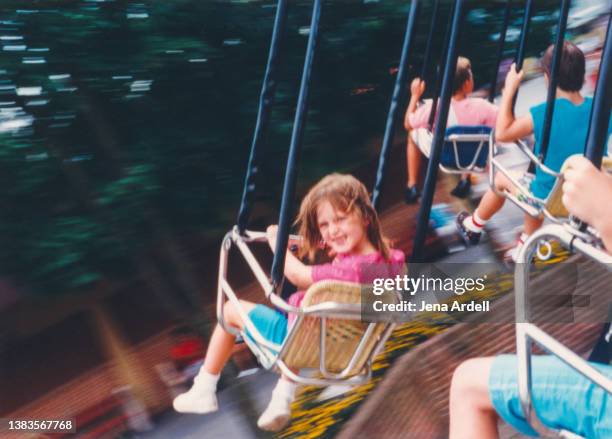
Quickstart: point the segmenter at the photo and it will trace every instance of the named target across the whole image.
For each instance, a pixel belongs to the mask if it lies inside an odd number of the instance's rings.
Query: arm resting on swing
[[[530,113],[524,116],[515,118],[513,108],[513,99],[518,90],[523,74],[523,70],[517,73],[513,64],[507,76],[496,123],[495,133],[497,142],[509,142],[523,138],[533,133],[534,129],[533,121]]]
[[[288,280],[292,283],[299,289],[306,289],[313,284],[312,275],[312,267],[309,266],[300,261],[291,251],[287,251],[285,260],[284,273]],[[268,242],[273,252],[275,249],[276,243],[277,227],[276,225],[270,225],[267,229]]]

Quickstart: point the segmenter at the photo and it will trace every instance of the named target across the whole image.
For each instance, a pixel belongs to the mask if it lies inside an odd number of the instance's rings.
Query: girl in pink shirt
[[[394,277],[403,272],[404,256],[401,251],[390,249],[383,237],[379,220],[363,184],[350,175],[332,174],[325,177],[310,190],[302,202],[296,223],[303,240],[297,256],[287,251],[284,273],[288,280],[298,287],[301,291],[291,296],[289,303],[298,307],[304,296],[304,291],[314,283],[321,280],[340,280],[371,284],[375,278]],[[221,370],[230,357],[234,344],[234,336],[217,324],[210,341],[204,363],[190,390],[176,398],[173,403],[175,410],[185,413],[209,413],[217,410],[216,385]],[[258,421],[258,426],[264,430],[279,431],[289,422],[291,414],[290,410],[297,384],[282,376],[274,389],[270,403]],[[262,336],[281,346],[287,333],[288,317],[279,311],[266,306],[241,300],[241,305],[248,313],[250,319]],[[227,301],[224,311],[225,322],[241,330],[245,327],[244,323],[231,303]],[[335,256],[331,263],[319,265],[307,265],[301,260],[314,261],[316,254],[323,248]],[[269,245],[274,251],[276,243],[277,226],[269,226],[267,232]],[[292,324],[296,316],[290,316]]]

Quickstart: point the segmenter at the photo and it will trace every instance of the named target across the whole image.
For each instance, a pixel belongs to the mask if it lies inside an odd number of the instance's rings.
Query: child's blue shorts
[[[266,306],[258,304],[249,312],[249,316],[254,325],[263,337],[270,342],[280,345],[283,343],[287,333],[287,317],[279,311]],[[247,327],[246,334],[249,339],[254,342],[254,340]]]
[[[540,420],[549,427],[567,430],[591,439],[612,438],[612,395],[571,368],[555,356],[532,356],[532,396],[534,408]],[[517,381],[517,357],[513,355],[502,355],[495,358],[489,379],[489,389],[491,401],[498,414],[509,424],[524,435],[538,436],[528,424],[521,409]],[[603,364],[589,363],[605,375],[612,378],[612,367]]]

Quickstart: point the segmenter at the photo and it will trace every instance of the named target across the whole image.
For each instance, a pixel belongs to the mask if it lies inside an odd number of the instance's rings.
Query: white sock
[[[477,233],[481,233],[484,227],[488,221],[480,218],[476,210],[473,214],[465,219],[463,224],[465,228],[473,232]]]
[[[528,237],[530,235],[528,235],[524,232],[522,232],[517,241],[517,246],[516,244],[517,249],[520,249]]]
[[[298,384],[288,380],[280,378],[275,387],[273,391],[273,397],[280,397],[285,398],[288,402],[292,402],[295,398],[295,395]]]
[[[217,384],[221,374],[212,374],[207,371],[202,367],[194,379],[194,387],[210,389],[216,391]]]

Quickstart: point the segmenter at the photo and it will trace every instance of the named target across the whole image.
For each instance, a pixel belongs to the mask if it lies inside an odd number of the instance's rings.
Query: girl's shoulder
[[[387,259],[386,261],[381,252],[377,252],[371,253],[364,255],[339,255],[335,258],[334,263],[338,264],[357,263],[385,263],[385,262],[394,264],[399,263],[405,263],[405,257],[404,253],[400,250],[394,249],[390,249],[388,261]]]

